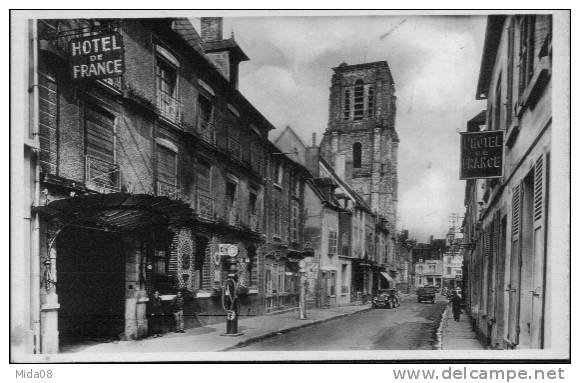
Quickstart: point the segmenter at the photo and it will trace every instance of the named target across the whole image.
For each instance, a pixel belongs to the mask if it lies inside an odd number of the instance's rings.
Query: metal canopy
[[[162,196],[154,196],[146,194],[130,194],[122,193],[98,194],[91,194],[62,199],[51,202],[45,206],[36,208],[50,219],[55,219],[64,226],[71,222],[86,221],[92,221],[105,226],[126,230],[138,230],[160,225],[173,225],[185,222],[193,217],[193,211],[187,203]]]
[[[389,282],[389,284],[393,283],[394,284],[395,282],[391,276],[388,273],[384,272],[379,273]]]

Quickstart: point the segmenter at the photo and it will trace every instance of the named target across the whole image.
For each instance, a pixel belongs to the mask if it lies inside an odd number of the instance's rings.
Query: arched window
[[[357,142],[353,144],[353,168],[360,168],[361,166],[362,158],[361,160],[362,154],[362,146],[360,142]]]

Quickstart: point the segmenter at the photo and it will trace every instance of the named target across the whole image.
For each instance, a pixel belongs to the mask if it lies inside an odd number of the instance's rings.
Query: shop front
[[[41,216],[40,233],[41,279],[40,294],[40,336],[43,353],[54,353],[80,343],[140,338],[147,335],[147,282],[154,270],[156,260],[152,255],[160,252],[168,243],[162,239],[171,237],[172,230],[185,223],[191,216],[191,210],[185,203],[167,198],[142,194],[112,193],[108,194],[90,194],[59,199],[37,208]]]

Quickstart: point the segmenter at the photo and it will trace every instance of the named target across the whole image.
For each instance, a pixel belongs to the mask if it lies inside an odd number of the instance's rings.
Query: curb
[[[229,351],[237,348],[241,348],[257,342],[265,340],[283,334],[296,330],[306,328],[315,325],[327,322],[332,320],[349,316],[364,312],[369,311],[373,309],[371,306],[366,308],[355,312],[341,314],[331,317],[290,327],[255,336],[251,338],[241,341],[231,346],[218,350],[218,352]]]
[[[441,318],[436,334],[436,342],[434,346],[435,350],[442,350],[443,348],[442,341],[444,328],[447,326],[447,317],[449,306],[447,304],[441,316]]]

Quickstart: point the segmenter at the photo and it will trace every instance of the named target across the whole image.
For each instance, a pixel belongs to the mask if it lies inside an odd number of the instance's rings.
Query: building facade
[[[31,245],[13,259],[21,288],[14,290],[11,298],[25,304],[12,315],[12,346],[21,353],[52,353],[84,339],[135,339],[148,335],[147,304],[149,295],[157,289],[163,297],[165,310],[178,289],[185,295],[186,328],[223,320],[222,284],[227,274],[221,252],[222,245],[235,245],[238,274],[240,314],[253,315],[298,305],[298,262],[303,256],[303,194],[307,171],[283,154],[268,139],[268,132],[274,128],[237,90],[238,64],[248,59],[234,39],[222,39],[220,18],[203,18],[200,35],[187,19],[117,19],[33,20],[29,25],[30,120],[25,130],[25,189],[33,204],[21,208],[28,224],[23,226],[24,242]],[[123,48],[124,70],[122,76],[74,81],[68,72],[73,39],[114,35]]]
[[[565,262],[565,254],[556,254],[551,251],[551,223],[555,211],[550,199],[559,192],[553,188],[552,137],[552,19],[550,15],[529,15],[489,16],[476,98],[488,100],[484,116],[477,117],[468,124],[468,130],[501,130],[505,131],[504,172],[503,178],[487,180],[468,180],[466,187],[466,214],[464,224],[464,243],[471,245],[465,256],[465,280],[468,291],[467,304],[473,318],[475,327],[483,343],[491,347],[505,349],[549,348],[554,340],[551,329],[555,319],[551,314],[551,268],[554,262]]]

